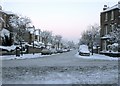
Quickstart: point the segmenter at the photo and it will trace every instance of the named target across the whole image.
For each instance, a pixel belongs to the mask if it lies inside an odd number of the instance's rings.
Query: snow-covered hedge
[[[14,45],[10,46],[0,46],[0,49],[5,49],[3,50],[11,51],[16,49],[16,46]]]
[[[108,50],[108,51],[113,52],[118,52],[118,43],[112,43],[114,44],[110,45],[107,46]]]

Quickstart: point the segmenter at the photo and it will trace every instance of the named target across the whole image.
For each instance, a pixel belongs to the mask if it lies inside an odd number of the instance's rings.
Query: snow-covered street
[[[12,84],[43,84],[113,84],[118,83],[118,76],[117,71],[118,73],[117,67],[106,67],[108,66],[99,67],[95,66],[91,67],[87,66],[89,67],[74,66],[58,67],[48,67],[44,66],[46,67],[34,67],[28,68],[24,67],[8,68],[3,68],[3,83]]]
[[[116,58],[109,57],[107,56],[94,54],[94,55],[87,58],[88,57],[79,56],[75,53],[77,53],[77,49],[66,53],[58,54],[50,56],[46,56],[29,59],[17,59],[3,60],[2,63],[3,70],[2,71],[3,77],[2,75],[3,80],[2,83],[5,84],[5,83],[10,84],[114,84],[118,83],[118,59]],[[97,57],[100,58],[100,57],[104,59],[96,59]]]

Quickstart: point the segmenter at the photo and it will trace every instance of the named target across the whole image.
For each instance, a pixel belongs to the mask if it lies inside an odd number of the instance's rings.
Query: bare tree
[[[49,41],[50,42],[52,39],[52,32],[50,31],[44,31],[41,33],[42,37],[42,41],[45,45],[46,48]]]
[[[72,41],[68,41],[68,43],[67,43],[69,48],[75,48],[75,43]]]
[[[21,17],[15,16],[11,16],[9,20],[9,24],[12,29],[13,27],[14,33],[14,37],[15,35],[18,42],[19,40],[19,42],[23,40],[24,40],[23,37],[24,33],[26,32],[27,24],[31,23],[31,20],[27,17]]]
[[[88,30],[83,32],[82,36],[79,41],[79,44],[85,44],[89,46],[92,50],[93,52],[93,46],[98,46],[100,43],[100,29],[99,25],[95,24],[96,25],[90,25],[88,28]]]
[[[83,32],[81,37],[79,41],[79,44],[85,44],[90,45],[93,40],[93,45],[98,45],[100,41],[100,27],[96,24],[94,25],[89,26],[87,30]]]
[[[57,47],[58,50],[60,47],[61,42],[62,38],[62,36],[60,35],[55,35],[55,40]]]

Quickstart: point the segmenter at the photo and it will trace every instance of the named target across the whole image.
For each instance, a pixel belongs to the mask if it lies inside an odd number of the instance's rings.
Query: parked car
[[[62,49],[58,49],[57,52],[58,53],[63,53],[63,50]]]
[[[51,49],[50,49],[52,53],[52,54],[56,54],[57,52],[57,50],[53,48]]]
[[[69,52],[70,50],[71,49],[65,48],[64,47],[63,52]]]
[[[79,55],[84,56],[90,56],[90,52],[87,45],[80,45],[79,48],[78,53],[79,51]]]
[[[48,49],[44,48],[43,50],[42,48],[41,55],[51,55],[52,53],[52,51]]]

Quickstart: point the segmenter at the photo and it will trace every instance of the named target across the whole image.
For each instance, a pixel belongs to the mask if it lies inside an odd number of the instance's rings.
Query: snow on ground
[[[88,56],[80,56],[78,52],[75,54],[76,57],[84,59],[90,59],[103,60],[118,60],[118,58],[106,56],[105,55],[95,54]]]
[[[80,67],[73,67],[67,66],[69,67],[43,67],[31,68],[33,67],[27,68],[22,67],[12,68],[3,68],[3,75],[3,84],[20,84],[113,84],[118,83],[118,71],[117,67],[99,67],[85,67],[85,68],[78,66]]]
[[[19,59],[27,59],[36,58],[48,56],[52,56],[50,55],[41,55],[41,53],[35,53],[34,55],[32,54],[24,54],[19,57],[16,57],[16,55],[6,55],[0,56],[0,59],[5,60]],[[78,52],[75,54],[75,57],[84,59],[88,59],[101,60],[118,60],[118,58],[114,57],[104,56],[106,55],[95,54],[88,56],[80,56]],[[51,54],[54,55],[58,55],[56,54]]]
[[[50,55],[41,55],[41,53],[35,53],[34,55],[32,54],[24,54],[19,57],[16,57],[16,55],[6,55],[0,56],[0,59],[4,60],[8,60],[19,59],[27,59],[36,58],[48,56],[52,56]],[[57,54],[53,54],[51,55],[55,55]]]
[[[16,46],[14,45],[10,46],[0,46],[0,49],[4,49],[9,51],[14,50],[15,50]]]

